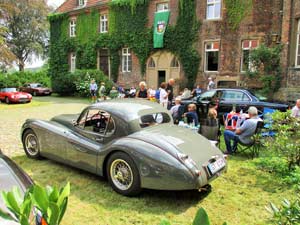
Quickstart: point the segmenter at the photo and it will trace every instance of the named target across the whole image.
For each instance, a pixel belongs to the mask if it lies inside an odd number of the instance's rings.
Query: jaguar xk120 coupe
[[[85,170],[98,175],[106,177],[114,190],[121,194],[130,196],[139,194],[142,188],[164,190],[190,190],[195,189],[202,190],[207,184],[226,170],[227,164],[222,152],[208,140],[194,131],[174,125],[169,112],[158,104],[144,100],[121,99],[104,101],[87,107],[79,114],[57,116],[48,121],[29,119],[24,123],[21,132],[24,149],[28,157],[33,158],[44,157]]]

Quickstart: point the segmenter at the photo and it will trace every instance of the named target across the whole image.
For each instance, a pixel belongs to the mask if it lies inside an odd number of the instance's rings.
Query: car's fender
[[[106,174],[106,164],[109,158],[114,152],[121,151],[129,155],[135,162],[140,174],[141,182],[141,186],[145,188],[163,190],[184,190],[197,189],[207,184],[207,180],[197,176],[193,170],[191,170],[175,156],[158,147],[140,140],[124,137],[114,142],[108,147],[104,148],[99,154],[97,165],[98,174],[105,176]]]

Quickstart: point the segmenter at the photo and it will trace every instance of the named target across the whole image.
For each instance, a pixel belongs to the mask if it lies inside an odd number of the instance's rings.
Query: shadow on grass
[[[118,211],[127,210],[137,212],[147,212],[148,214],[163,215],[169,212],[176,214],[184,212],[189,208],[196,205],[204,199],[210,192],[186,191],[169,191],[143,190],[140,196],[134,197],[127,197],[120,195],[113,191],[106,179],[81,170],[48,160],[34,160],[30,159],[25,156],[18,156],[13,158],[14,161],[29,174],[36,183],[43,185],[50,185],[63,186],[68,180],[71,184],[71,198],[73,197],[78,199],[85,204],[91,204],[102,207],[110,211]],[[75,206],[69,205],[69,207],[77,207]]]

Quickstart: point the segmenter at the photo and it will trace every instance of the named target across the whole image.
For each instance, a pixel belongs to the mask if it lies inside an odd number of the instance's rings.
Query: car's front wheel
[[[40,153],[40,149],[38,139],[36,135],[33,131],[34,130],[29,129],[24,132],[22,140],[24,150],[27,156],[30,158],[38,159],[41,158]]]
[[[126,196],[132,196],[137,195],[141,192],[140,177],[137,167],[131,157],[125,153],[121,152],[116,152],[109,158],[106,169],[109,182],[114,190],[119,193]]]
[[[8,97],[5,97],[5,100],[6,104],[10,104],[10,101]]]

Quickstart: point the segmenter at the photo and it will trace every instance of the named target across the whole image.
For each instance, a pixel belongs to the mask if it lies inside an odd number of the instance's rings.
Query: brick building
[[[227,0],[196,0],[196,15],[201,24],[198,34],[198,38],[194,45],[200,57],[200,61],[196,78],[196,83],[206,86],[208,77],[214,77],[218,86],[237,87],[258,87],[257,83],[246,79],[245,71],[251,66],[248,56],[250,50],[262,44],[269,46],[283,45],[281,60],[283,79],[281,83],[281,89],[277,97],[287,100],[293,100],[300,97],[300,0],[289,1],[285,0],[252,0],[251,7],[244,16],[235,29],[231,30],[226,5]],[[117,81],[128,86],[137,85],[140,80],[145,79],[149,86],[157,87],[160,82],[165,81],[172,77],[177,79],[181,82],[185,76],[182,64],[178,56],[170,51],[163,48],[152,50],[146,61],[145,74],[143,75],[140,69],[140,62],[134,51],[125,46],[119,51],[120,63]],[[110,32],[109,10],[110,10],[109,0],[66,0],[55,12],[68,14],[69,26],[67,32],[70,37],[76,37],[76,17],[84,11],[88,16],[92,9],[99,11],[99,18],[98,29],[99,35]],[[148,19],[146,26],[150,28],[153,26],[155,12],[162,11],[170,11],[169,26],[175,26],[178,17],[180,0],[150,0],[147,12]],[[97,68],[102,70],[111,77],[110,53],[107,48],[97,49]],[[76,54],[69,51],[69,70],[73,71],[76,67]]]

